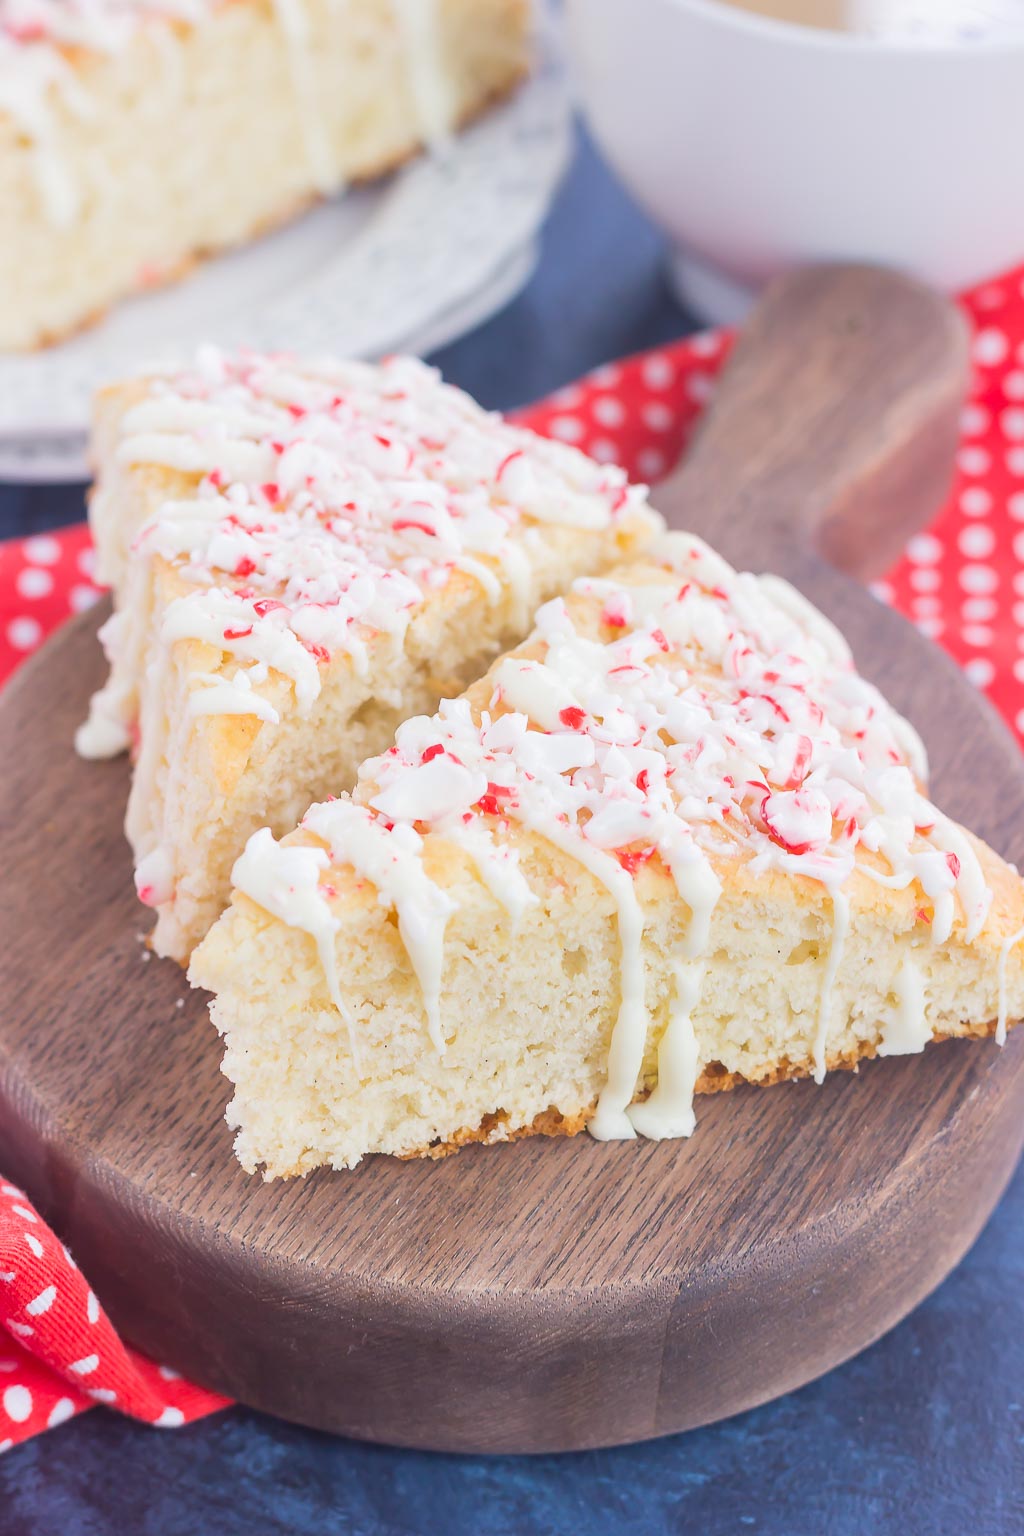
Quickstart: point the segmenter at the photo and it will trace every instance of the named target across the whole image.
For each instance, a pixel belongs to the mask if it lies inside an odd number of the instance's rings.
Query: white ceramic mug
[[[607,158],[644,208],[672,237],[674,279],[683,298],[712,321],[736,320],[766,279],[797,264],[826,259],[867,259],[907,270],[946,290],[969,286],[1024,259],[1024,37],[926,44],[864,38],[771,20],[709,0],[568,0],[570,44],[584,112]]]

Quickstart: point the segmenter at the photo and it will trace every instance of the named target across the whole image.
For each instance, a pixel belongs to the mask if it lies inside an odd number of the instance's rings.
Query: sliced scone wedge
[[[0,22],[0,352],[27,350],[52,343],[93,320],[118,298],[174,280],[201,258],[251,239],[349,183],[383,175],[428,144],[438,144],[513,87],[529,67],[529,0],[91,0],[1,0]]]
[[[231,865],[255,828],[291,829],[313,799],[352,785],[359,762],[387,746],[399,721],[457,693],[529,630],[535,607],[579,574],[599,571],[645,546],[662,526],[641,488],[628,485],[622,472],[501,420],[412,358],[382,364],[309,362],[207,351],[188,372],[129,383],[100,397],[96,438],[99,478],[90,509],[101,577],[114,587],[115,614],[102,632],[112,671],[76,741],[82,754],[101,757],[134,746],[135,764],[126,827],[135,854],[138,894],[157,911],[156,951],[184,960],[228,901]]]
[[[229,1112],[242,1165],[270,1177],[356,1164],[365,1153],[438,1156],[467,1142],[590,1129],[598,1138],[683,1136],[694,1130],[694,1093],[827,1071],[872,1056],[918,1051],[932,1038],[997,1033],[1024,1008],[1024,883],[1004,862],[925,799],[926,758],[916,733],[855,670],[842,636],[781,579],[736,573],[697,539],[672,533],[649,556],[602,579],[583,579],[539,611],[535,633],[461,697],[401,726],[391,749],[362,767],[354,794],[315,805],[283,842],[260,829],[235,865],[233,902],[192,958],[191,981],[213,991],[212,1016],[225,1041],[224,1070],[236,1088]]]

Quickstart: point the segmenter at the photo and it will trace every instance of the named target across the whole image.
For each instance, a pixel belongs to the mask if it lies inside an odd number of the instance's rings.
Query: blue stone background
[[[559,1457],[461,1458],[391,1450],[336,1440],[237,1408],[178,1432],[154,1432],[100,1409],[0,1457],[0,1536],[121,1536],[343,1536],[757,1536],[1024,1536],[1024,1174],[1020,1171],[974,1250],[949,1280],[905,1322],[861,1356],[798,1392],[720,1425],[636,1447]],[[661,242],[583,142],[545,232],[541,264],[528,289],[499,316],[437,357],[446,374],[489,405],[511,408],[548,392],[601,361],[681,335],[691,324],[666,292]],[[36,531],[83,516],[81,488],[0,488],[0,534]]]

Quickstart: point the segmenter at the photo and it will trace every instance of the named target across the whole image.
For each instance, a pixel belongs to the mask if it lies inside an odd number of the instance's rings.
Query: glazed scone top
[[[320,691],[320,666],[341,651],[365,674],[374,634],[401,636],[418,604],[461,572],[481,585],[490,600],[528,586],[531,546],[539,544],[543,524],[597,533],[627,520],[632,528],[659,526],[643,487],[631,486],[619,468],[597,465],[572,448],[537,437],[484,410],[416,359],[392,358],[382,364],[307,362],[205,349],[188,372],[152,379],[121,421],[118,455],[125,466],[157,466],[187,475],[188,496],[164,502],[134,540],[135,557],[172,561],[190,590],[168,606],[163,638],[207,640],[231,659],[192,700],[193,713],[252,714],[275,722],[278,712],[259,691],[272,669],[292,681],[299,706],[308,706]]]
[[[315,935],[336,1005],[344,1012],[333,957],[334,918],[321,874],[332,862],[352,865],[393,908],[423,990],[428,1024],[439,1049],[445,1036],[438,1010],[445,925],[453,907],[446,891],[427,879],[421,857],[425,834],[461,844],[513,921],[534,898],[518,865],[513,828],[526,828],[584,865],[610,892],[617,910],[621,948],[622,1000],[609,1054],[608,1077],[592,1127],[600,1136],[679,1134],[693,1116],[684,1095],[661,1093],[630,1109],[647,1039],[642,948],[644,917],[635,884],[648,863],[663,867],[691,914],[677,991],[693,1007],[724,860],[745,859],[754,875],[773,870],[822,883],[831,897],[835,925],[824,973],[814,1052],[816,1076],[824,1076],[831,990],[850,914],[845,886],[856,869],[880,885],[920,891],[919,921],[940,945],[958,928],[970,943],[985,923],[992,898],[970,840],[923,796],[926,760],[917,734],[855,669],[848,648],[830,623],[780,578],[738,574],[696,538],[673,533],[662,540],[652,563],[609,579],[577,580],[569,600],[554,600],[539,611],[535,641],[493,668],[486,687],[401,726],[391,751],[364,765],[355,794],[312,807],[302,826],[327,846],[275,841],[267,829],[255,834],[233,872],[236,886],[282,919]]]
[[[46,217],[55,228],[70,228],[81,210],[83,188],[71,170],[53,105],[59,101],[74,119],[88,120],[97,106],[74,64],[79,54],[109,56],[123,50],[145,27],[160,45],[172,45],[176,26],[196,24],[225,4],[227,0],[0,0],[0,117],[8,115],[32,147],[34,175]],[[431,146],[444,140],[452,130],[456,101],[437,48],[437,0],[389,0],[391,20],[398,34],[421,140]],[[310,29],[304,0],[270,0],[287,58],[308,168],[318,190],[326,195],[340,190],[324,128],[309,89],[312,63]]]

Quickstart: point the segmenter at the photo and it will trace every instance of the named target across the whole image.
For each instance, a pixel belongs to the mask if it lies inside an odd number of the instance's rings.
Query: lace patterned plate
[[[0,478],[15,481],[72,481],[87,476],[85,452],[91,394],[98,384],[145,366],[172,362],[203,340],[260,348],[370,356],[397,349],[423,351],[456,338],[510,300],[532,271],[536,235],[568,160],[571,114],[555,24],[545,19],[538,29],[535,70],[524,88],[457,138],[446,153],[421,157],[389,180],[324,203],[285,229],[203,264],[192,277],[165,290],[124,301],[95,327],[60,346],[24,356],[0,356]]]

